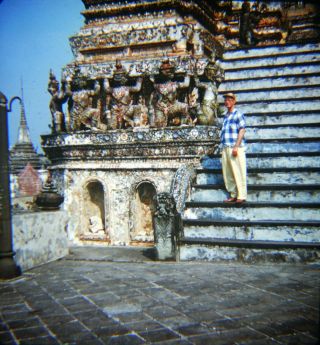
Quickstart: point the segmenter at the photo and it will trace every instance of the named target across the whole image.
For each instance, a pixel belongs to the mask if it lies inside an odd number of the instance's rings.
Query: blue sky
[[[0,39],[1,45],[0,52],[0,90],[9,99],[15,96],[21,96],[21,80],[23,80],[23,93],[27,119],[33,144],[39,153],[41,152],[40,135],[50,133],[49,125],[51,121],[51,116],[48,105],[51,97],[47,91],[47,87],[50,67],[60,81],[62,67],[71,62],[73,57],[68,38],[79,31],[84,23],[84,19],[80,12],[85,9],[82,0],[0,0]],[[16,142],[17,138],[20,115],[20,106],[16,100],[13,104],[13,110],[9,115],[9,145],[12,146]]]

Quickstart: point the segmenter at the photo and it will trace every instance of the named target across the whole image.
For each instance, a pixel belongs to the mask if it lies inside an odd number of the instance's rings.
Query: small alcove
[[[84,186],[83,201],[83,211],[81,215],[82,219],[82,239],[102,239],[106,238],[105,206],[105,202],[104,189],[102,183],[98,181],[91,181]]]
[[[134,190],[133,197],[131,205],[131,217],[130,239],[132,244],[145,244],[154,245],[154,240],[153,214],[155,209],[154,197],[156,194],[156,190],[153,184],[149,182],[142,182],[138,184]]]

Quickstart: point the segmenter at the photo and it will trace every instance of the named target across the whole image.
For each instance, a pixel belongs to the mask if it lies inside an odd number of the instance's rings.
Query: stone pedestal
[[[200,161],[201,157],[211,151],[217,144],[218,132],[216,127],[209,126],[185,127],[149,128],[129,130],[112,130],[105,133],[86,131],[67,134],[42,136],[44,151],[52,162],[51,169],[54,181],[59,191],[65,198],[63,206],[69,217],[68,226],[68,238],[75,244],[120,245],[152,245],[154,241],[154,231],[152,220],[143,222],[139,221],[153,212],[155,206],[152,201],[153,196],[163,192],[170,192],[176,172],[182,165],[188,165],[195,168],[201,165]],[[94,216],[98,216],[102,223],[105,234],[95,235],[90,227],[90,219]]]
[[[164,217],[157,217],[155,223],[155,240],[156,256],[158,260],[171,260],[175,258],[174,245],[173,234],[175,230],[175,216]]]

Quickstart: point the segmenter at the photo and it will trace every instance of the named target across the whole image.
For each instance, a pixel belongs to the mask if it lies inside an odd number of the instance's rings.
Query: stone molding
[[[87,131],[78,132],[71,134],[47,135],[42,135],[42,147],[49,159],[56,163],[61,162],[85,160],[92,161],[122,159],[135,160],[148,158],[163,159],[171,157],[175,159],[184,158],[200,157],[211,151],[218,142],[218,128],[213,126],[188,126],[184,127],[168,127],[159,129],[155,128],[136,128],[133,130],[113,130],[106,133],[102,133]]]

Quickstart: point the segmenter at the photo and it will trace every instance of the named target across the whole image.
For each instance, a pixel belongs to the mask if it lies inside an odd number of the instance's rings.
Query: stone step
[[[248,185],[248,195],[247,200],[251,202],[286,202],[284,203],[293,202],[315,202],[320,203],[320,185],[293,185],[271,184],[259,185]],[[228,195],[223,184],[208,184],[204,185],[194,185],[192,188],[191,199],[190,201],[210,202],[221,201],[227,198]]]
[[[293,169],[289,168],[265,168],[253,169],[247,168],[247,184],[255,184],[259,185],[264,184],[274,184],[278,183],[287,184],[318,184],[320,180],[320,172],[319,168],[297,168]],[[220,167],[213,169],[197,169],[196,184],[223,184],[223,179]]]
[[[221,67],[226,71],[238,70],[243,69],[262,67],[277,66],[283,66],[295,64],[306,64],[315,62],[320,61],[320,50],[315,50],[317,51],[303,52],[299,53],[299,52],[283,55],[270,55],[261,57],[259,56],[247,58],[228,60],[230,59],[224,59],[221,63]]]
[[[246,125],[249,126],[277,125],[284,125],[293,124],[293,125],[301,123],[308,124],[316,123],[320,123],[320,112],[302,112],[298,113],[284,113],[280,114],[276,113],[262,114],[258,113],[250,114],[245,114],[246,120]]]
[[[268,89],[273,89],[273,90],[286,88],[291,87],[299,87],[307,85],[320,85],[320,76],[313,74],[309,75],[305,74],[301,76],[292,75],[294,76],[287,76],[283,77],[273,76],[266,77],[253,79],[248,82],[248,79],[232,80],[227,80],[219,86],[219,93],[224,93],[230,91],[237,93],[239,91],[246,91],[257,90],[260,88],[267,90]]]
[[[210,261],[236,261],[249,263],[260,262],[309,262],[319,260],[319,256],[320,243],[314,243],[302,242],[266,241],[215,239],[202,239],[184,238],[180,241],[179,252],[179,257],[181,261],[191,261],[195,260]]]
[[[277,113],[281,114],[291,112],[306,112],[304,111],[313,112],[320,112],[320,103],[317,98],[313,98],[307,99],[308,98],[298,100],[290,99],[290,101],[286,100],[277,100],[262,102],[256,102],[258,101],[250,102],[245,102],[239,101],[236,106],[245,114],[257,114],[255,113],[266,114],[270,113],[274,114]],[[220,106],[223,110],[224,104],[220,102]]]
[[[223,56],[223,60],[235,60],[252,58],[288,55],[292,54],[293,55],[304,53],[317,52],[320,50],[320,43],[311,43],[309,44],[291,44],[280,46],[271,46],[259,47],[248,49],[244,49],[230,50],[225,52]]]
[[[218,221],[196,220],[189,220],[183,220],[184,234],[184,238],[195,239],[219,239],[240,240],[263,241],[305,242],[315,243],[319,243],[320,235],[320,222],[296,221]]]
[[[220,154],[203,157],[201,162],[202,168],[197,170],[196,183],[191,190],[191,201],[186,202],[183,218],[184,233],[180,242],[180,260],[216,260],[269,261],[279,260],[287,261],[320,259],[320,156],[320,43],[315,44],[298,44],[240,49],[226,52],[221,64],[225,71],[225,81],[220,85],[218,100],[220,107],[224,108],[223,94],[230,91],[237,93],[237,106],[246,115],[247,165],[248,198],[245,204],[228,204],[222,202],[226,197],[222,175]]]
[[[276,126],[272,125],[268,126],[263,126],[247,127],[246,129],[245,138],[248,139],[260,140],[261,139],[266,139],[271,140],[269,139],[290,138],[314,138],[319,137],[320,131],[320,123],[312,123],[314,124],[280,125]]]
[[[312,74],[315,75],[319,74],[320,68],[320,61],[314,61],[316,62],[292,64],[278,66],[260,67],[242,69],[226,70],[225,73],[225,80],[226,82],[230,80],[234,81],[239,80],[247,80],[250,84],[251,79],[273,77],[278,77],[280,76],[285,77],[290,76],[303,77],[303,75],[308,75]]]
[[[320,98],[320,86],[304,87],[300,87],[272,90],[268,89],[264,90],[263,85],[259,89],[253,90],[238,91],[232,90],[228,90],[237,93],[237,102],[241,103],[242,102],[248,103],[249,102],[269,102],[281,100],[295,99],[296,100],[301,99],[305,99]],[[218,103],[224,103],[223,95],[220,93],[218,97]]]
[[[284,153],[281,154],[277,153],[273,154],[256,153],[247,153],[247,168],[280,168],[284,167],[288,168],[309,167],[320,168],[320,152],[307,152],[305,153],[301,152],[299,153],[290,153],[292,154]],[[206,168],[221,168],[221,155],[217,155],[212,158],[204,158],[202,161],[202,166]]]
[[[252,221],[269,220],[296,220],[320,221],[319,203],[292,203],[250,202],[246,202],[242,204],[232,204],[220,202],[186,202],[186,207],[183,214],[183,218],[188,219],[220,220],[248,220]]]
[[[279,138],[273,139],[261,139],[257,140],[253,139],[247,139],[247,153],[265,153],[280,154],[280,155],[284,153],[293,154],[301,152],[310,152],[310,154],[316,152],[320,152],[320,142],[319,138],[289,138],[283,139]]]

